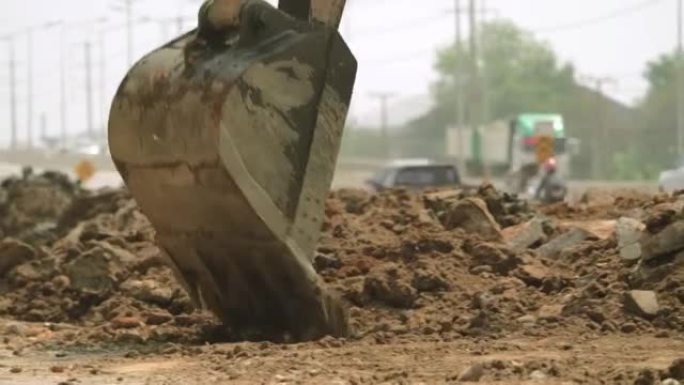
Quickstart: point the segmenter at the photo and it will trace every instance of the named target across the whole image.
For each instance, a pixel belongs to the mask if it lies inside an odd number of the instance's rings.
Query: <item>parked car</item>
[[[679,161],[676,168],[669,170],[664,171],[660,173],[659,180],[659,186],[660,190],[669,193],[681,190],[684,190],[684,156]]]
[[[437,164],[425,162],[410,164],[396,164],[385,168],[377,172],[371,179],[366,182],[371,189],[378,192],[389,189],[397,188],[420,189],[435,187],[460,186],[461,182],[460,174],[454,165],[446,164]]]

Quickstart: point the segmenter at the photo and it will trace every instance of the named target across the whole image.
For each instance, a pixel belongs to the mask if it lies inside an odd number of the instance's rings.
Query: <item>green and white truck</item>
[[[557,161],[559,176],[565,178],[570,176],[570,157],[576,153],[579,143],[578,141],[568,137],[563,117],[557,114],[524,113],[507,120],[501,120],[482,126],[477,129],[452,127],[447,132],[447,153],[449,157],[462,160],[472,174],[489,174],[494,177],[504,177],[507,190],[518,193],[524,192],[528,181],[539,173],[541,163],[553,156]]]

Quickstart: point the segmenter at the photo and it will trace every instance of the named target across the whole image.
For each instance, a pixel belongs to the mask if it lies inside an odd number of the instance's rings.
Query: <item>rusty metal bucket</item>
[[[338,18],[316,20],[316,2],[284,1],[278,10],[261,0],[248,0],[241,5],[239,29],[226,32],[218,43],[205,40],[195,30],[152,52],[137,63],[122,82],[112,105],[109,123],[109,140],[112,157],[130,191],[155,228],[159,245],[166,252],[193,298],[213,311],[238,334],[245,335],[286,336],[299,341],[330,334],[342,336],[349,332],[343,305],[325,289],[311,264],[324,216],[324,204],[331,183],[356,72],[356,61],[337,31]]]

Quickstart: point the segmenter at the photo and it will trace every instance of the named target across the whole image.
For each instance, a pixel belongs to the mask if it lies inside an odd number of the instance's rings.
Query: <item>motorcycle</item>
[[[564,202],[568,194],[568,187],[566,181],[556,175],[552,175],[548,176],[548,179],[544,186],[539,189],[544,179],[544,175],[533,177],[529,182],[526,194],[529,199],[537,200],[544,204],[551,204]]]

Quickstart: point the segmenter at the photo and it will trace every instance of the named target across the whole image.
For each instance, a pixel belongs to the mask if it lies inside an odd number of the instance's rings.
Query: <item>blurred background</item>
[[[684,148],[684,94],[681,53],[681,1],[677,0],[423,0],[349,0],[341,31],[359,61],[359,72],[339,166],[337,185],[355,185],[392,159],[438,159],[459,164],[464,175],[498,177],[510,170],[513,125],[530,120],[533,124],[558,119],[564,142],[555,151],[566,158],[565,171],[573,180],[641,182],[656,185],[663,172],[679,169]],[[195,27],[200,0],[88,0],[36,1],[2,0],[0,11],[0,171],[23,165],[70,169],[87,156],[99,171],[113,171],[106,149],[106,125],[109,106],[117,87],[130,66],[146,52]]]

